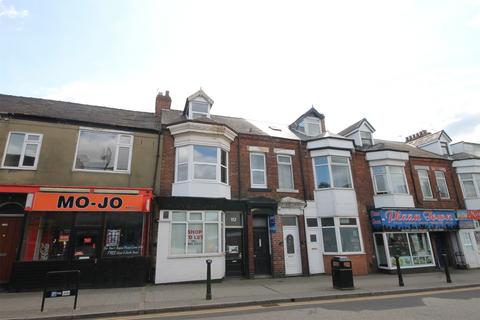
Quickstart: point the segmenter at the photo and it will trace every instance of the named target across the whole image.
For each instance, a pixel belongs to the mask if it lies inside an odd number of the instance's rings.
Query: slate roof
[[[364,118],[356,122],[348,127],[344,129],[338,133],[339,135],[344,136],[358,129],[359,129],[363,122],[367,122],[368,125],[375,131],[375,130],[371,124],[370,124],[366,118]]]
[[[434,133],[431,133],[419,138],[408,142],[410,144],[416,146],[421,146],[429,143],[434,141],[438,141],[440,138],[442,134],[446,134],[449,139],[451,140],[446,133],[442,130]]]
[[[128,110],[83,104],[60,101],[0,94],[0,114],[9,114],[28,117],[37,117],[60,121],[91,124],[113,127],[119,127],[132,129],[153,130],[158,131],[161,127],[160,123],[153,113]]]
[[[375,139],[375,144],[366,148],[362,148],[362,150],[367,151],[373,151],[390,150],[408,152],[410,157],[430,158],[445,159],[449,159],[448,156],[444,156],[433,153],[416,147],[403,142],[392,141]]]
[[[469,153],[467,153],[461,152],[463,153],[458,153],[451,156],[453,159],[454,160],[461,160],[476,159],[480,159],[480,157],[477,156]]]

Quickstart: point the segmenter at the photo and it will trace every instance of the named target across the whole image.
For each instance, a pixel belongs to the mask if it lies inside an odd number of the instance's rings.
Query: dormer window
[[[304,122],[305,134],[309,136],[318,136],[321,132],[320,124],[320,120],[317,118],[312,117],[308,117],[304,119]]]
[[[196,101],[192,101],[191,103],[190,114],[190,119],[196,119],[202,117],[210,117],[209,110],[209,104],[205,102]]]
[[[360,131],[361,140],[362,144],[362,146],[371,146],[373,143],[372,135],[371,132],[365,131]]]
[[[448,144],[447,142],[440,142],[441,147],[443,155],[450,155]]]

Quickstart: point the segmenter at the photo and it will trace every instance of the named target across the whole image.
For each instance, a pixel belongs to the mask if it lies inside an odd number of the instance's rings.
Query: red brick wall
[[[274,233],[270,233],[271,249],[272,254],[271,258],[272,264],[272,275],[275,277],[280,277],[285,276],[285,265],[284,254],[283,231],[283,225],[282,218],[279,214],[275,216],[276,232]]]
[[[164,131],[162,135],[163,143],[163,148],[161,158],[160,188],[159,196],[170,196],[172,191],[172,184],[174,180],[175,168],[175,156],[174,139],[168,131]]]
[[[368,274],[368,263],[367,263],[365,254],[358,254],[356,255],[341,255],[348,257],[352,262],[352,270],[354,275],[364,275]],[[331,261],[334,256],[329,256],[331,255],[325,256],[324,254],[324,259],[325,273],[327,274],[331,274]]]

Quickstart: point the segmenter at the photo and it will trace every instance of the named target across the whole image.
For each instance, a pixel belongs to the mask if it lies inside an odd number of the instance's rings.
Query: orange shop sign
[[[145,212],[149,211],[149,197],[142,195],[103,194],[83,193],[55,193],[37,192],[34,197],[31,211],[91,211],[95,212],[104,211],[141,212]]]

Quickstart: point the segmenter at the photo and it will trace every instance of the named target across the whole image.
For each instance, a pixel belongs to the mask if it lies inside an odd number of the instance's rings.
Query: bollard
[[[402,287],[404,286],[404,283],[402,274],[400,266],[399,257],[400,256],[395,256],[396,265],[397,269],[397,273],[399,282],[399,286]]]
[[[452,283],[448,266],[447,254],[442,254],[443,259],[444,263],[444,267],[446,278],[447,283]]]
[[[206,300],[210,300],[212,299],[211,288],[211,265],[212,261],[211,259],[207,259],[206,261],[207,265],[207,276],[206,287],[207,285],[206,292]]]

